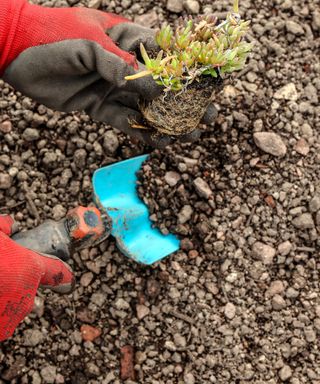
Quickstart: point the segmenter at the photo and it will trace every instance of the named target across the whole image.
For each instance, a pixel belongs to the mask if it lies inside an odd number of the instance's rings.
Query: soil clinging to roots
[[[155,99],[149,102],[143,102],[140,107],[144,118],[148,126],[149,126],[164,134],[176,136],[190,133],[196,129],[202,118],[209,104],[213,101],[221,80],[217,80],[210,78],[204,78],[204,81],[192,83],[186,90],[178,93],[169,91],[167,95],[162,95]]]

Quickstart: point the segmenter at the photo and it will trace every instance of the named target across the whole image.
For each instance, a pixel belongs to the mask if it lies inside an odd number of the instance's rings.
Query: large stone
[[[256,132],[253,136],[255,144],[262,150],[265,152],[277,157],[282,157],[286,154],[287,150],[286,146],[282,140],[280,136],[272,132]]]
[[[282,99],[286,100],[295,101],[298,99],[298,94],[294,83],[289,83],[284,86],[276,91],[274,94],[274,98],[277,99]]]

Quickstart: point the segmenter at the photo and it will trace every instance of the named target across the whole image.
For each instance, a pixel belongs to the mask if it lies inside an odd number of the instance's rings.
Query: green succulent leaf
[[[215,78],[218,76],[218,75],[215,69],[211,68],[212,69],[207,69],[202,72],[203,75],[210,75]]]
[[[140,45],[140,49],[141,55],[147,68],[151,67],[152,69],[152,63],[145,48],[143,44],[141,43]]]

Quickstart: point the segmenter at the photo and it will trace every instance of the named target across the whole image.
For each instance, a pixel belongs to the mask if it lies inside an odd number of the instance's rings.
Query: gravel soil
[[[215,102],[219,115],[214,125],[205,128],[201,140],[192,144],[176,144],[162,151],[154,151],[140,173],[139,193],[149,206],[151,218],[163,233],[174,232],[182,239],[182,249],[156,265],[146,268],[128,260],[118,252],[112,238],[96,248],[80,251],[70,262],[75,271],[78,284],[73,294],[63,297],[46,291],[39,292],[33,313],[23,322],[11,340],[2,343],[0,353],[0,383],[62,384],[131,383],[169,384],[320,383],[320,294],[319,290],[320,248],[320,61],[320,0],[286,0],[254,1],[240,0],[240,6],[245,16],[253,21],[251,39],[255,41],[255,49],[247,67],[226,86]],[[23,228],[31,228],[46,218],[61,219],[69,208],[91,202],[91,175],[98,167],[150,151],[142,145],[133,144],[127,137],[81,113],[64,114],[53,111],[13,91],[7,84],[0,82],[0,213],[12,213]],[[38,4],[49,6],[88,6],[123,14],[144,25],[158,26],[165,20],[173,22],[179,15],[217,12],[222,16],[229,6],[227,1],[171,0],[166,1],[98,0],[39,0]]]

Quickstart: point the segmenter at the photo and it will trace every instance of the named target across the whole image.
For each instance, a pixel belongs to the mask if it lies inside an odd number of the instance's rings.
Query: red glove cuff
[[[136,62],[134,56],[118,48],[110,38],[106,35],[106,31],[118,24],[130,21],[120,16],[95,10],[84,8],[47,8],[27,3],[26,0],[0,0],[0,75],[4,72],[7,66],[21,53],[28,48],[68,40],[77,39],[93,41],[99,44],[105,49],[120,57],[130,65],[135,66]]]

